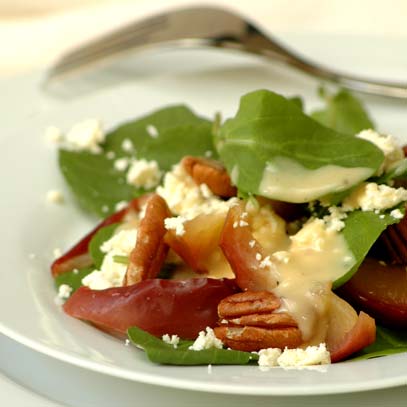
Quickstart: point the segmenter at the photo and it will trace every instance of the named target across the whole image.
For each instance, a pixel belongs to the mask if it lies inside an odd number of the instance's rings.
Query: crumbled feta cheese
[[[242,227],[248,226],[249,224],[249,223],[243,220],[240,220],[239,222],[239,226]]]
[[[234,229],[236,229],[239,225],[238,221],[234,221],[233,226]]]
[[[345,224],[343,220],[346,219],[347,215],[342,208],[335,206],[329,206],[328,209],[329,215],[324,216],[323,219],[326,224],[328,230],[340,232],[345,226]]]
[[[326,364],[330,364],[330,352],[326,349],[326,345],[323,343],[318,346],[309,346],[305,349],[298,348],[294,349],[288,349],[286,348],[278,358],[277,361],[279,366],[284,367],[298,367],[315,365]]]
[[[66,284],[62,284],[59,286],[58,293],[58,297],[62,299],[68,299],[72,291],[72,287]]]
[[[106,157],[110,160],[114,159],[115,157],[115,152],[113,151],[109,151],[106,153]]]
[[[395,163],[403,159],[404,155],[403,151],[396,139],[391,135],[382,135],[371,129],[367,129],[369,130],[364,130],[357,134],[356,137],[366,140],[376,145],[382,151],[384,155],[384,159],[383,163],[376,174],[379,175],[384,172],[387,172],[390,167]]]
[[[390,216],[391,216],[396,219],[402,219],[404,216],[400,209],[395,209],[390,212]]]
[[[93,289],[99,290],[108,288],[121,286],[127,269],[126,265],[115,261],[113,256],[129,256],[136,244],[137,238],[137,228],[131,229],[123,229],[116,233],[108,240],[103,243],[100,248],[102,252],[106,253],[101,266],[100,270],[95,270],[82,279],[82,284]]]
[[[280,356],[282,353],[281,349],[277,348],[268,348],[266,349],[261,349],[258,354],[259,354],[259,358],[258,362],[259,366],[271,367],[278,366],[278,362],[277,361]]]
[[[257,259],[255,260],[261,261],[262,259],[262,257],[260,253],[256,253],[255,258]]]
[[[127,201],[120,201],[115,204],[115,211],[119,211],[127,207],[128,203]]]
[[[253,239],[249,241],[249,245],[252,249],[255,245],[255,240]]]
[[[177,335],[172,335],[166,334],[162,336],[162,340],[166,343],[172,345],[173,345],[174,348],[178,348],[177,347],[179,343],[180,339]]]
[[[175,230],[177,236],[181,236],[185,234],[185,230],[184,223],[187,220],[181,216],[177,216],[179,217],[173,217],[164,219],[164,224],[166,229],[169,230]]]
[[[192,219],[200,214],[218,213],[222,213],[226,214],[230,207],[236,202],[237,198],[232,198],[227,201],[224,201],[213,195],[209,188],[203,190],[202,186],[197,185],[190,175],[184,170],[183,166],[178,164],[174,166],[172,170],[165,174],[163,186],[159,186],[156,191],[159,195],[165,199],[171,211],[177,215],[181,215],[188,220]]]
[[[161,177],[161,172],[158,165],[157,161],[148,161],[144,159],[133,161],[127,173],[127,183],[135,186],[141,188],[150,189],[158,185],[160,181]]]
[[[278,261],[279,262],[286,264],[289,262],[290,257],[290,253],[287,251],[277,251],[272,254],[272,257]]]
[[[89,119],[78,123],[73,126],[66,136],[67,146],[69,148],[76,151],[88,151],[94,153],[100,153],[101,149],[100,145],[105,141],[105,134],[103,130],[102,125],[100,121],[95,119]]]
[[[49,190],[46,195],[46,198],[47,202],[55,204],[60,204],[64,202],[64,197],[61,191],[57,190]]]
[[[62,252],[60,248],[54,248],[53,253],[54,258],[56,259],[62,256]]]
[[[206,349],[215,348],[222,349],[223,345],[222,341],[216,337],[212,328],[208,327],[207,326],[205,331],[203,331],[199,332],[199,335],[194,342],[189,348],[190,350],[199,351]]]
[[[200,184],[199,187],[201,189],[202,195],[203,197],[208,199],[214,196],[213,195],[213,194],[209,187],[204,183],[202,184]]]
[[[264,268],[268,268],[272,267],[272,263],[270,259],[270,256],[266,256],[264,259],[262,259],[259,265],[259,266],[262,270]]]
[[[126,152],[132,152],[134,148],[132,141],[129,139],[127,138],[123,140],[121,146],[122,150]]]
[[[45,138],[48,142],[56,144],[58,144],[62,142],[64,137],[62,131],[58,128],[54,126],[48,126],[45,131]]]
[[[114,162],[114,168],[119,171],[124,171],[128,168],[129,164],[129,159],[125,157],[117,159]]]
[[[343,200],[343,205],[344,210],[348,211],[361,208],[364,211],[371,211],[378,210],[378,211],[392,208],[402,202],[407,200],[407,190],[403,188],[393,188],[383,184],[369,183],[364,183]]]
[[[150,124],[146,126],[146,130],[150,137],[155,138],[157,138],[159,135],[159,133],[156,127]]]

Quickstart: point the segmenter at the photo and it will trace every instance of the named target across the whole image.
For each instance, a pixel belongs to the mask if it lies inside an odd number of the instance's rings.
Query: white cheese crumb
[[[222,341],[216,337],[212,328],[208,327],[207,326],[205,331],[203,331],[199,332],[199,336],[197,337],[195,341],[189,348],[190,350],[199,351],[206,349],[215,348],[222,349],[223,345]]]
[[[54,126],[48,126],[45,131],[45,139],[49,142],[55,144],[60,144],[63,140],[63,135],[62,131],[58,128]]]
[[[239,225],[238,221],[234,221],[233,226],[234,229],[236,229]]]
[[[269,348],[265,349],[262,349],[258,352],[259,356],[258,364],[261,366],[271,367],[278,366],[278,362],[277,361],[280,356],[282,353],[281,349],[277,348]]]
[[[214,196],[213,195],[213,194],[209,187],[204,183],[202,184],[200,184],[199,187],[202,193],[202,195],[203,197],[208,199]]]
[[[141,188],[150,189],[158,185],[160,181],[161,177],[161,172],[158,165],[157,161],[148,161],[144,159],[133,161],[127,173],[127,183],[135,186]]]
[[[378,210],[378,211],[392,208],[402,202],[407,200],[407,190],[403,188],[393,188],[383,184],[369,183],[364,183],[354,191],[344,200],[343,205],[344,210],[348,211],[361,208],[364,211],[373,211]]]
[[[129,139],[127,138],[123,140],[121,146],[122,150],[126,152],[132,152],[134,148],[132,141]]]
[[[62,256],[62,252],[60,248],[54,248],[53,253],[54,258],[56,259]]]
[[[284,367],[298,367],[314,365],[326,364],[330,364],[330,354],[326,347],[325,343],[322,343],[318,346],[309,346],[305,349],[298,348],[296,349],[288,349],[286,348],[278,358],[277,361],[279,366]]]
[[[130,341],[131,340],[127,339],[125,341],[125,346],[129,346],[130,345]]]
[[[290,257],[290,253],[287,251],[277,251],[272,254],[272,257],[276,259],[278,261],[282,263],[287,264],[289,261]]]
[[[75,274],[75,275],[79,273],[79,270],[75,268],[75,269],[72,270],[73,274]]]
[[[192,219],[200,214],[221,213],[226,214],[230,207],[238,200],[234,198],[224,201],[213,195],[210,190],[196,184],[192,178],[185,170],[182,165],[178,164],[173,167],[171,171],[165,174],[163,186],[159,186],[156,191],[159,195],[165,199],[172,213],[177,215],[181,215],[188,220]]]
[[[125,157],[117,159],[114,162],[114,168],[119,171],[124,171],[128,168],[129,164],[129,159]]]
[[[114,159],[115,157],[115,152],[113,151],[109,151],[106,153],[106,157],[110,160]]]
[[[137,238],[137,231],[136,227],[131,229],[123,229],[116,233],[108,240],[103,243],[100,248],[102,252],[106,253],[101,266],[100,270],[95,270],[82,279],[82,284],[96,290],[99,290],[114,287],[118,287],[122,285],[124,276],[126,272],[127,268],[126,264],[119,263],[114,260],[114,256],[129,256],[136,244]]]
[[[120,201],[115,204],[115,210],[116,212],[121,210],[127,207],[128,203],[127,201]]]
[[[404,216],[400,209],[395,209],[390,212],[390,216],[391,216],[396,219],[402,219]]]
[[[252,249],[255,245],[255,240],[253,239],[249,241],[249,245]]]
[[[239,226],[242,227],[248,226],[249,225],[248,222],[244,221],[245,220],[240,220],[239,222]]]
[[[157,138],[159,135],[159,133],[156,127],[155,126],[150,124],[146,126],[146,130],[150,137],[155,138]]]
[[[64,201],[64,197],[61,191],[52,189],[54,190],[49,190],[46,195],[46,198],[47,202],[54,204],[62,204]]]
[[[184,223],[187,220],[181,216],[177,216],[179,217],[173,217],[164,219],[164,224],[166,229],[169,230],[175,230],[175,234],[178,236],[181,236],[185,234],[185,230]]]
[[[262,270],[264,268],[268,268],[272,267],[272,263],[270,259],[270,256],[266,256],[264,259],[262,259],[259,265],[259,266]]]
[[[255,258],[257,259],[255,260],[261,261],[262,259],[262,257],[260,253],[256,253]]]
[[[59,286],[58,293],[58,297],[62,299],[68,299],[72,291],[72,287],[66,284],[62,284]]]
[[[66,135],[67,147],[73,150],[78,151],[88,151],[92,153],[100,153],[101,149],[100,145],[105,141],[105,134],[102,125],[100,121],[95,119],[88,119],[74,125],[71,129]]]
[[[171,345],[175,348],[177,348],[179,343],[180,339],[177,335],[172,335],[166,334],[162,336],[162,340],[166,343]]]
[[[346,219],[347,215],[343,209],[339,207],[335,206],[329,206],[328,209],[329,215],[324,216],[323,219],[326,224],[327,228],[328,229],[326,230],[339,232],[340,231],[345,227],[345,224],[343,220]]]
[[[367,129],[362,131],[355,136],[357,137],[366,140],[376,145],[382,151],[384,155],[384,159],[383,163],[376,174],[379,175],[384,172],[387,172],[391,166],[398,161],[402,160],[404,158],[404,154],[402,149],[396,139],[391,135],[382,135],[371,129]]]

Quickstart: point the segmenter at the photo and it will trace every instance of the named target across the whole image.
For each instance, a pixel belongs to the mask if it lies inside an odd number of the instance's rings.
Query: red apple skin
[[[351,330],[346,334],[337,347],[333,347],[329,348],[331,356],[331,362],[334,363],[343,360],[374,342],[376,338],[376,329],[375,320],[365,313],[364,312],[360,312],[357,322]]]
[[[125,334],[129,327],[136,326],[156,336],[160,337],[165,334],[175,334],[185,339],[195,339],[200,331],[208,326],[212,327],[216,326],[218,319],[217,306],[222,299],[239,291],[232,280],[222,279],[197,278],[186,280],[171,280],[153,279],[145,280],[135,285],[99,290],[92,290],[87,287],[80,287],[67,301],[64,305],[64,311],[70,316],[90,322],[102,329],[114,334]]]
[[[367,258],[362,264],[356,274],[344,285],[338,291],[339,295],[348,301],[356,307],[368,313],[382,324],[394,328],[407,328],[407,273],[404,265],[382,265],[377,260]]]
[[[127,207],[111,215],[100,223],[76,244],[60,257],[53,262],[51,266],[51,272],[54,277],[63,273],[71,271],[76,268],[81,268],[90,266],[92,264],[92,260],[88,252],[88,246],[93,236],[102,228],[111,224],[120,222],[130,211],[140,211],[141,206],[145,203],[150,194],[146,194],[131,201]]]

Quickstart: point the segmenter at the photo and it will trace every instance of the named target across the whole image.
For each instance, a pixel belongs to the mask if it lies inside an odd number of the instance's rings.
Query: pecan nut
[[[252,292],[248,291],[241,293],[235,294],[224,299],[218,304],[218,313],[221,320],[220,325],[214,329],[215,335],[222,340],[225,345],[235,350],[248,351],[256,351],[266,348],[296,348],[303,342],[301,332],[298,327],[296,322],[287,312],[275,312],[280,306],[280,299],[272,293],[267,291]]]
[[[129,263],[124,280],[124,285],[126,286],[135,284],[143,280],[151,278],[155,278],[158,274],[165,259],[169,248],[164,239],[166,232],[164,225],[164,219],[171,215],[166,202],[158,194],[151,194],[147,200],[145,214],[141,220],[139,225],[136,244],[130,255]]]
[[[196,157],[187,156],[180,162],[185,170],[194,180],[198,184],[206,184],[213,193],[221,197],[232,197],[237,195],[237,189],[231,184],[231,180],[226,170],[218,161]]]

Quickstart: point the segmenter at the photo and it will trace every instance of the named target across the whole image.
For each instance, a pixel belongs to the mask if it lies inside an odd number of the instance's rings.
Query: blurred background
[[[271,32],[282,34],[286,32],[295,33],[309,32],[323,35],[334,34],[345,34],[349,36],[369,35],[372,39],[383,37],[387,39],[405,37],[407,44],[407,0],[296,0],[292,1],[282,0],[202,0],[0,0],[0,75],[4,77],[47,67],[64,51],[117,27],[127,22],[164,9],[181,5],[215,4],[224,5],[241,12],[253,19]]]

